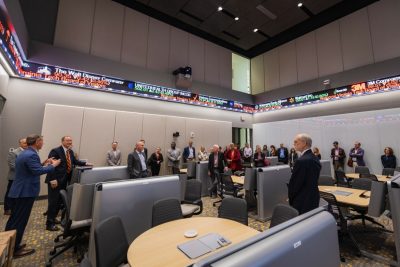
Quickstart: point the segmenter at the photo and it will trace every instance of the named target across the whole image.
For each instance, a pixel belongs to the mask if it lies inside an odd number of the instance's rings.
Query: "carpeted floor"
[[[45,230],[45,217],[43,213],[47,208],[47,200],[36,201],[24,236],[23,242],[27,243],[28,247],[32,247],[36,249],[36,253],[32,255],[14,260],[14,267],[24,267],[45,266],[49,251],[52,249],[54,237],[61,232],[50,232]],[[364,250],[389,258],[393,259],[395,252],[395,248],[393,234],[388,234],[381,231],[367,222],[367,226],[366,230],[359,222],[352,222],[351,229],[357,241]],[[342,254],[347,261],[340,266],[389,266],[380,262],[369,259],[365,257],[356,257],[351,247],[346,242],[342,246]],[[76,257],[71,249],[56,259],[53,263],[53,267],[62,266],[80,266],[76,261]],[[200,216],[217,217],[217,208],[212,206],[213,199],[206,197],[203,198],[204,206],[203,212]],[[269,223],[262,223],[249,217],[249,226],[260,231],[268,229]],[[385,225],[386,229],[393,230],[392,221],[385,216],[381,216],[378,221]],[[1,229],[4,229],[8,216],[1,215],[0,224]],[[3,213],[3,206],[0,206],[1,213]]]

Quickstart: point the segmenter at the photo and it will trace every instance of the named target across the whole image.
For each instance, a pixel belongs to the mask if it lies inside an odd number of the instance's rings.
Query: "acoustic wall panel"
[[[279,59],[280,81],[280,85],[281,87],[294,84],[298,82],[297,71],[296,48],[294,40],[290,42],[285,44],[279,47]]]
[[[117,111],[116,114],[115,123],[114,140],[119,143],[119,147],[122,156],[121,165],[127,165],[127,160],[128,154],[132,152],[134,149],[136,142],[140,140],[142,136],[143,114],[139,113],[127,112],[121,111]],[[111,142],[109,145],[111,150]]]
[[[176,143],[176,147],[180,148],[183,153],[183,148],[187,146],[188,142],[186,140],[186,118],[180,117],[166,116],[165,133],[165,146],[161,147],[163,156],[164,156],[164,163],[162,168],[160,172],[160,174],[167,174],[166,169],[168,159],[167,158],[167,151],[170,147],[171,142],[173,141]],[[179,132],[179,137],[175,138],[173,137],[173,133],[177,133],[175,132]],[[197,147],[195,143],[196,149]]]
[[[205,68],[205,61],[204,52],[205,54],[204,40],[198,37],[191,34],[189,34],[189,64],[192,68],[192,74],[193,80],[199,81],[200,82],[204,82]]]
[[[203,123],[206,120],[187,118],[186,121],[186,140],[187,142],[191,139],[193,134],[193,141],[196,147],[196,148],[200,145],[204,143],[203,132],[203,128],[205,127]]]
[[[369,23],[368,19],[367,8],[364,8],[349,15],[339,20],[341,36],[344,70],[347,70],[361,66],[373,63],[374,62],[372,49],[371,36],[369,28]]]
[[[91,54],[97,56],[117,61],[120,61],[121,53],[122,36],[123,30],[124,8],[123,6],[115,2],[106,0],[96,0],[95,14],[94,15],[93,30],[91,48]]]
[[[251,59],[251,92],[252,94],[256,94],[264,92],[264,69],[263,54],[258,56]]]
[[[229,88],[227,89],[232,89],[232,52],[229,50],[222,47],[219,47],[220,52],[219,53],[219,81],[220,79],[219,85],[222,87]]]
[[[316,46],[315,31],[307,34],[301,37],[296,39],[296,46],[297,66],[298,82],[300,82],[318,78],[318,66]]]
[[[156,147],[165,148],[165,142],[166,120],[166,116],[155,115],[151,114],[143,114],[143,123],[142,138],[145,139],[146,145],[149,155],[155,151]],[[162,154],[165,155],[165,153]]]
[[[150,18],[149,29],[148,45],[147,62],[147,67],[150,69],[166,72],[168,71],[168,67],[170,44],[170,26],[160,21]]]
[[[219,47],[211,42],[205,41],[205,82],[211,84],[218,85],[219,83]]]
[[[200,148],[200,145],[203,145],[206,149],[208,152],[208,149],[218,142],[219,138],[218,122],[216,121],[209,121],[205,120],[200,124],[203,126],[202,131],[202,136],[203,140],[201,144],[197,144],[195,148]]]
[[[147,51],[148,39],[149,17],[141,13],[129,8],[125,8],[125,16],[123,36],[122,45],[121,58],[121,62],[145,68],[147,63]]]
[[[339,25],[338,20],[316,30],[317,55],[318,61],[318,71],[320,76],[324,76],[335,73],[343,71],[343,66],[341,45]]]
[[[171,42],[169,54],[169,71],[171,72],[176,69],[180,67],[183,67],[188,65],[189,45],[189,35],[188,33],[176,28],[171,26],[170,28],[171,34]]]
[[[106,152],[110,149],[110,145],[114,138],[115,121],[116,117],[116,111],[90,108],[85,108],[83,121],[79,155],[81,159],[86,159],[95,166],[102,166],[106,165]]]
[[[224,148],[227,144],[232,142],[232,123],[230,122],[219,122],[217,123],[218,135],[218,141],[215,143]]]
[[[372,40],[372,44],[375,62],[382,61],[400,56],[400,35],[395,33],[400,27],[400,17],[398,13],[400,9],[400,1],[396,0],[382,0],[368,6],[368,14]]]
[[[58,12],[54,38],[54,46],[60,47],[84,53],[89,53],[91,44],[92,30],[94,15],[95,0],[88,0],[84,1],[78,0],[63,0],[59,1]]]
[[[269,91],[274,89],[279,88],[280,84],[279,71],[279,53],[278,49],[273,49],[264,54],[264,75],[265,81],[264,85],[265,91]]]

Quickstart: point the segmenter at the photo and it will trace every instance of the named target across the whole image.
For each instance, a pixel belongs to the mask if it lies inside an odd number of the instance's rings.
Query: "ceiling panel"
[[[315,14],[317,14],[341,2],[341,0],[326,0],[322,1],[318,0],[303,0],[304,5],[312,12]]]
[[[267,34],[272,37],[288,29],[305,20],[309,18],[304,12],[297,8],[295,9],[291,8],[293,9],[287,11],[286,14],[280,14],[280,18],[269,22],[261,26],[260,29]]]
[[[162,10],[165,13],[174,17],[185,4],[188,1],[186,0],[167,0],[169,1],[161,0],[152,0],[149,2],[149,6],[158,10]]]

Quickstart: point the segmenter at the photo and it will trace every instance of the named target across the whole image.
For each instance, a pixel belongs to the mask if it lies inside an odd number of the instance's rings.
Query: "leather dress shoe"
[[[20,249],[14,252],[14,258],[17,258],[27,256],[32,254],[35,253],[35,249],[24,248],[20,248]]]
[[[24,244],[20,244],[19,248],[22,249],[26,247],[26,243],[22,243]]]
[[[59,227],[58,227],[55,225],[48,225],[47,227],[46,225],[46,230],[51,231],[59,231],[60,230]]]
[[[54,219],[54,223],[57,224],[61,224],[60,220],[56,219]]]

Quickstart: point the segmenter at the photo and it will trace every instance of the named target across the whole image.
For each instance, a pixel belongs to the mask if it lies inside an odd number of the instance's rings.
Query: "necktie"
[[[67,150],[66,152],[66,156],[67,170],[68,175],[71,171],[72,167],[70,155],[70,150]]]

